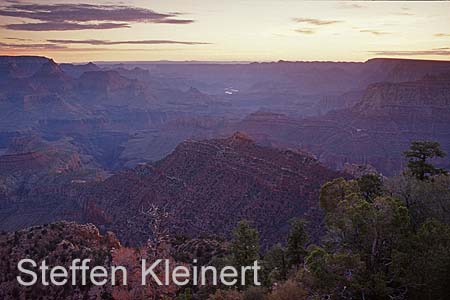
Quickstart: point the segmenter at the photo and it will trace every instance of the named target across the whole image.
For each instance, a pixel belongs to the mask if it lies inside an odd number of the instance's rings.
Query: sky
[[[164,60],[183,61],[187,60],[208,61],[363,61],[376,57],[387,57],[450,60],[450,1],[386,1],[309,1],[287,0],[142,0],[127,1],[101,0],[96,1],[12,0],[0,0],[0,55],[37,55],[50,57],[60,62],[117,61],[151,61]]]

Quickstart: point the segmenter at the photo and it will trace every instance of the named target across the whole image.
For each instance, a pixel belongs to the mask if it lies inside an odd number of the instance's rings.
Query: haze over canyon
[[[141,220],[131,220],[141,208],[156,204],[173,211],[172,228],[195,236],[202,233],[225,234],[242,218],[256,220],[264,238],[273,243],[279,232],[286,230],[286,221],[299,214],[318,221],[317,200],[319,186],[335,177],[350,176],[362,165],[386,175],[399,174],[406,164],[401,154],[413,140],[437,140],[448,153],[450,145],[450,62],[395,59],[372,59],[363,63],[327,62],[287,62],[235,64],[169,63],[59,64],[49,58],[26,56],[20,57],[0,56],[0,229],[13,230],[63,219],[94,223],[105,229],[112,229],[124,240],[137,244],[145,240],[138,227],[129,226],[130,221],[143,225]],[[447,169],[450,165],[448,158],[436,162]],[[234,216],[227,225],[220,223],[226,216]]]

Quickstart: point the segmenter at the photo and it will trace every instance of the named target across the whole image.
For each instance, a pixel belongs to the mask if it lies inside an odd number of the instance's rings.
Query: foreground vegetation
[[[369,174],[353,180],[336,179],[321,188],[320,205],[325,213],[324,234],[318,242],[309,241],[303,221],[294,219],[285,246],[277,244],[259,257],[258,232],[243,220],[235,230],[232,253],[228,259],[237,265],[246,264],[255,259],[261,259],[264,266],[264,287],[248,287],[244,290],[219,289],[209,297],[214,300],[247,300],[258,299],[281,300],[324,299],[414,299],[427,300],[448,299],[450,290],[450,178],[444,170],[434,167],[430,159],[445,155],[440,149],[439,144],[431,142],[414,142],[404,156],[409,159],[408,168],[401,176],[386,178],[376,174]]]
[[[61,222],[37,226],[14,232],[0,232],[0,256],[9,258],[0,261],[0,299],[33,299],[140,300],[170,300],[321,300],[326,299],[385,300],[445,300],[450,293],[450,178],[445,170],[435,167],[433,159],[445,155],[435,142],[414,142],[405,154],[408,161],[408,169],[398,177],[386,178],[379,174],[369,173],[353,179],[339,178],[322,185],[319,200],[323,213],[323,222],[320,229],[321,234],[308,234],[311,225],[300,219],[291,220],[289,230],[282,242],[267,250],[254,224],[242,220],[234,230],[232,240],[216,237],[191,238],[171,235],[166,224],[169,214],[164,208],[153,206],[141,212],[150,233],[146,245],[133,247],[123,246],[112,232],[102,234],[94,225]],[[211,285],[182,287],[171,284],[162,287],[154,283],[142,286],[140,264],[141,260],[167,259],[174,264],[189,266],[196,258],[199,265],[213,265],[219,268],[231,265],[238,267],[252,265],[256,259],[262,267],[259,279],[261,286],[215,286]],[[26,288],[17,283],[17,262],[26,256],[40,262],[45,259],[49,264],[67,266],[73,258],[92,259],[91,267],[99,264],[107,269],[112,265],[123,266],[130,271],[127,285],[97,287],[92,285],[43,286],[38,284]],[[163,274],[163,268],[156,268],[157,275]],[[249,277],[244,282],[253,282]]]

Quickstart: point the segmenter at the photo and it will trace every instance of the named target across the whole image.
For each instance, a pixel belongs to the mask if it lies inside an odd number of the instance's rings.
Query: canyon
[[[46,57],[0,57],[0,229],[9,231],[60,220],[95,223],[103,233],[112,229],[124,243],[141,244],[149,237],[146,228],[148,220],[142,212],[154,205],[166,209],[170,216],[167,226],[174,232],[196,238],[206,235],[227,235],[239,220],[245,218],[253,221],[261,232],[264,245],[274,244],[287,229],[288,221],[294,217],[304,217],[311,222],[310,229],[320,234],[321,213],[317,206],[320,185],[334,178],[355,176],[358,170],[371,170],[389,176],[401,173],[406,164],[401,155],[412,140],[437,140],[447,153],[450,149],[450,62],[375,58],[362,63],[328,62],[286,62],[233,64],[177,63],[168,62],[60,64]],[[448,157],[435,162],[446,169],[450,166]]]

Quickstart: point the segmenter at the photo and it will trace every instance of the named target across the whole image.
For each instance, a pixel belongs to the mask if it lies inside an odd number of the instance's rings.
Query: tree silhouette
[[[404,152],[404,156],[408,159],[408,167],[412,174],[418,179],[423,181],[431,176],[438,174],[446,173],[444,169],[437,168],[427,161],[435,157],[445,157],[446,153],[441,150],[439,142],[429,141],[413,141],[411,144],[410,149]]]

